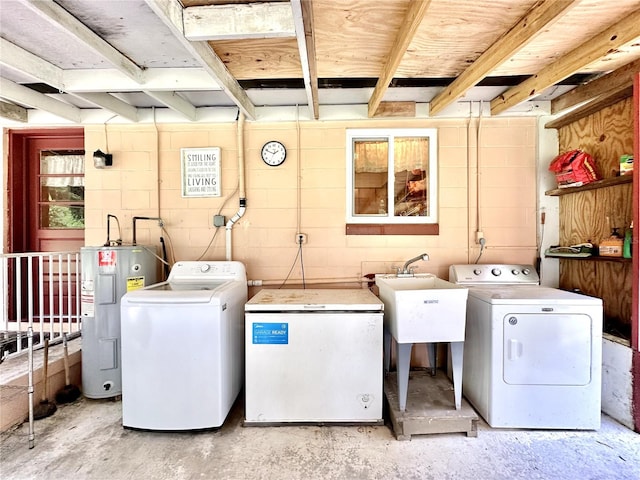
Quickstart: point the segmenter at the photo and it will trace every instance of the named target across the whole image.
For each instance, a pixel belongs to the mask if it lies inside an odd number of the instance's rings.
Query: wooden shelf
[[[580,257],[567,257],[549,256],[545,255],[545,258],[553,258],[561,260],[582,261],[589,261],[608,262],[629,263],[633,262],[631,258],[615,257],[602,256]]]
[[[545,192],[545,195],[550,196],[559,196],[579,192],[614,186],[633,182],[633,175],[622,175],[624,176],[612,177],[595,181],[582,186],[574,187],[559,188],[551,190]]]

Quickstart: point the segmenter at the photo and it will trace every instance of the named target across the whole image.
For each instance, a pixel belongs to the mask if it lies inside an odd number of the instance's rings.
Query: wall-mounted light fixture
[[[94,167],[100,169],[112,166],[113,161],[112,157],[114,156],[111,154],[105,153],[98,149],[93,153]]]

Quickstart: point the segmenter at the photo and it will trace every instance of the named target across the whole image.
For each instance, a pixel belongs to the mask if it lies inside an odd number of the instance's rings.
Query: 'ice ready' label
[[[288,344],[288,323],[252,323],[252,344]]]

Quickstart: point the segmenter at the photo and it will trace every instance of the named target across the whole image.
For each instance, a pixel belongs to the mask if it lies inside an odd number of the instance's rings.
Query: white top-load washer
[[[214,428],[222,425],[242,387],[244,368],[244,306],[247,300],[247,285],[245,268],[242,263],[231,261],[183,261],[173,265],[167,281],[125,294],[121,304],[122,368],[122,422],[125,427],[155,430],[185,430]]]
[[[598,429],[600,425],[602,341],[602,327],[603,309],[601,299],[539,285],[539,277],[531,265],[472,265],[451,265],[448,280],[469,286],[466,333],[464,348],[463,394],[491,427],[557,429]]]

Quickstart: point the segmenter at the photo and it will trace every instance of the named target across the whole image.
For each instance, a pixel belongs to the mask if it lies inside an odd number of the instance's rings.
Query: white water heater
[[[126,293],[158,282],[158,266],[154,247],[136,245],[132,246],[113,246],[85,247],[81,248],[81,305],[82,327],[82,392],[88,398],[108,398],[121,395],[121,354],[120,303],[122,296]]]

